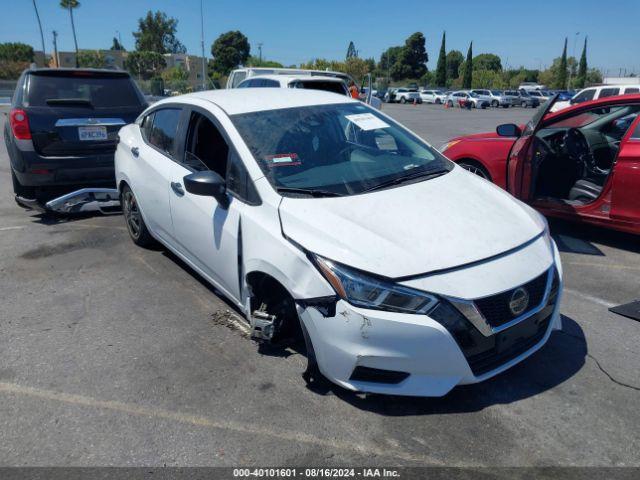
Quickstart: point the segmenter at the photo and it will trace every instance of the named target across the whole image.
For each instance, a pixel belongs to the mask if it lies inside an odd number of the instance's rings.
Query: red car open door
[[[532,158],[531,153],[533,141],[533,137],[540,127],[543,119],[557,99],[559,95],[556,95],[540,107],[536,113],[526,125],[524,130],[520,136],[513,145],[509,154],[507,162],[507,189],[512,195],[525,201],[529,199],[531,187],[531,162]]]
[[[618,221],[640,224],[640,115],[639,115],[624,136],[621,142],[612,178],[612,192],[610,218]]]

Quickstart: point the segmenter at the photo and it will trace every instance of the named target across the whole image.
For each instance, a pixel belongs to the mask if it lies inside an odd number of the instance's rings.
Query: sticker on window
[[[270,167],[289,166],[296,166],[301,164],[298,155],[295,153],[288,153],[286,154],[281,154],[271,155],[265,156],[267,163]]]
[[[345,118],[356,125],[361,129],[365,131],[378,129],[391,127],[385,122],[371,113],[364,113],[360,114],[346,115]]]

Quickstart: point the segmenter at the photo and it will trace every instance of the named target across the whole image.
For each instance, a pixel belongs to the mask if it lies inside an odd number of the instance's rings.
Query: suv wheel
[[[120,199],[123,213],[129,234],[133,242],[138,246],[147,247],[152,245],[156,242],[151,235],[143,219],[139,209],[137,200],[134,194],[127,184],[122,189]]]
[[[497,100],[493,100],[491,106],[495,108],[497,108],[499,106],[499,102]]]
[[[407,100],[406,99],[404,96],[402,98],[401,96],[400,102],[401,104],[405,104]]]

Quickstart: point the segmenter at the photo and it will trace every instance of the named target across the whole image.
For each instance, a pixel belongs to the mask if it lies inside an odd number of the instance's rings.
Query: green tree
[[[176,36],[178,20],[167,16],[163,11],[148,11],[145,17],[138,20],[138,30],[132,33],[135,39],[136,50],[141,51],[149,51],[161,54],[170,53],[186,53],[186,49]]]
[[[365,60],[358,57],[352,57],[347,59],[344,63],[344,70],[339,70],[350,75],[356,82],[361,83],[366,74],[369,73],[369,64]]]
[[[74,21],[73,10],[81,6],[79,0],[60,0],[60,7],[66,10],[68,10],[70,18],[72,29],[74,41],[76,56],[76,67],[79,67],[79,53],[76,33]]]
[[[590,85],[599,84],[603,82],[603,78],[602,73],[598,70],[594,68],[590,68],[592,69],[588,69],[585,82],[585,86]]]
[[[389,47],[389,48],[381,54],[380,61],[378,65],[378,69],[381,76],[390,76],[391,69],[397,62],[403,47],[399,46]]]
[[[471,42],[468,50],[465,62],[462,80],[462,88],[468,89],[472,87],[473,75],[473,59],[472,46],[473,42]]]
[[[0,61],[31,62],[34,60],[34,51],[32,46],[23,43],[15,42],[9,42],[5,43],[0,43]]]
[[[128,54],[125,65],[128,71],[135,75],[140,77],[146,80],[152,77],[159,76],[166,65],[165,57],[160,53],[153,51],[135,51]]]
[[[464,57],[461,51],[453,50],[448,52],[446,58],[447,73],[446,77],[450,80],[457,79],[460,74],[460,67],[464,60]]]
[[[104,57],[100,51],[96,50],[79,50],[77,57],[77,62],[79,67],[88,68],[105,68],[105,61]]]
[[[112,43],[111,50],[122,51],[126,51],[126,50],[123,45],[119,42],[118,38],[114,37],[113,36],[113,41]]]
[[[408,73],[407,77],[418,79],[427,71],[426,63],[428,62],[428,56],[425,44],[426,43],[424,35],[420,32],[416,32],[406,39],[404,48],[400,54],[399,62],[403,64],[404,68]]]
[[[567,38],[565,37],[563,52],[561,57],[559,66],[556,75],[554,85],[555,87],[563,90],[567,88],[567,79],[568,75],[567,62]]]
[[[211,52],[214,59],[214,70],[222,74],[227,75],[230,71],[238,66],[247,62],[250,54],[250,46],[247,37],[239,31],[230,31],[220,35],[211,46]]]
[[[183,93],[189,90],[190,86],[188,82],[189,78],[189,73],[182,65],[177,65],[165,70],[160,75],[163,81],[163,85],[167,88],[173,91],[177,91]]]
[[[587,74],[588,67],[587,62],[587,37],[585,37],[582,53],[580,59],[577,76],[576,75],[576,80],[574,86],[577,88],[582,88],[585,86]]]
[[[346,55],[347,60],[351,58],[358,57],[358,51],[357,51],[353,41],[350,41]]]
[[[447,79],[447,65],[446,42],[446,32],[443,32],[441,46],[437,63],[436,71],[435,76],[435,84],[438,86],[445,86]]]
[[[500,57],[494,54],[488,53],[484,53],[478,55],[473,58],[473,70],[480,70],[501,71],[502,69],[501,61]]]
[[[285,67],[280,62],[263,59],[261,61],[259,57],[249,56],[246,62],[246,66],[257,67],[280,68]]]

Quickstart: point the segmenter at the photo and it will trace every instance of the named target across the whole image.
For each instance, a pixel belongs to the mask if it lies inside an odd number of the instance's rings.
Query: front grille
[[[485,337],[455,306],[448,302],[441,302],[434,310],[435,317],[452,334],[465,357],[474,375],[479,376],[496,369],[526,352],[542,341],[549,327],[559,290],[559,274],[554,269],[554,274],[546,305],[538,312],[502,331]]]
[[[513,293],[517,289],[514,289],[498,294],[473,301],[477,308],[490,326],[494,328],[498,327],[512,320],[518,316],[513,314],[509,306]],[[544,273],[518,288],[524,288],[529,294],[529,301],[527,311],[539,306],[544,297],[548,274],[546,270]],[[527,314],[525,311],[519,315]]]

